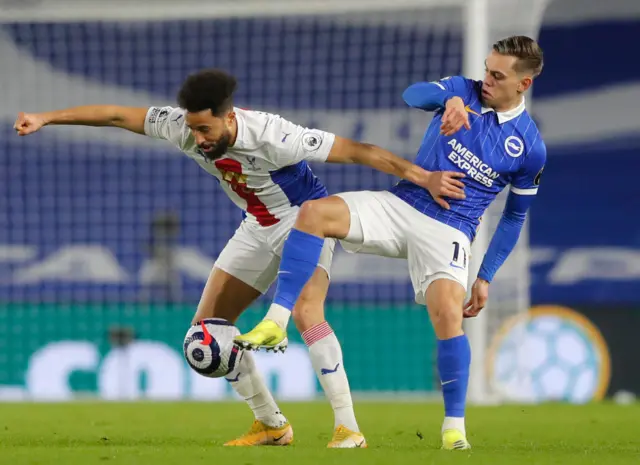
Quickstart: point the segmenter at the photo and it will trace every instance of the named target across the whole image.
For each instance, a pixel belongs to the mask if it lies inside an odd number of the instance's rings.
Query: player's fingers
[[[472,318],[476,316],[477,316],[477,312],[476,312],[472,309],[468,309],[470,310],[464,310],[463,313],[463,317],[466,318]]]
[[[441,190],[441,194],[444,196],[455,198],[465,198],[465,194],[463,190],[460,188],[454,186],[448,185],[444,185]]]
[[[468,116],[466,113],[464,116],[464,127],[468,130],[470,130],[471,129]]]
[[[445,189],[460,194],[464,194],[464,185],[460,185],[463,183],[458,182],[454,184],[454,183],[449,181],[445,181],[442,185],[444,190]]]
[[[472,293],[473,309],[476,313],[476,315],[480,308],[479,301],[479,297],[477,292],[473,291]]]
[[[459,127],[458,128],[457,123],[451,122],[450,124],[449,122],[445,128],[444,133],[445,136],[450,136],[454,134],[458,131]]]
[[[451,128],[452,126],[452,130],[451,134],[453,134],[459,131],[462,127],[464,123],[461,119],[456,119],[454,123],[452,123]]]
[[[444,117],[440,128],[443,133],[448,131],[451,129],[452,125],[450,121],[448,120],[444,120]]]
[[[466,198],[466,195],[463,193],[450,190],[446,190],[441,194],[443,195],[450,198],[462,200]]]
[[[449,184],[455,188],[460,188],[458,189],[462,190],[465,188],[465,184],[462,182],[456,179],[454,179],[448,178],[447,180],[448,184]]]
[[[443,208],[447,210],[451,209],[450,208],[450,205],[443,199],[439,197],[435,199],[437,204],[441,206]]]
[[[455,172],[447,171],[443,173],[445,174],[445,175],[452,178],[463,178],[465,177],[465,173],[459,172]]]

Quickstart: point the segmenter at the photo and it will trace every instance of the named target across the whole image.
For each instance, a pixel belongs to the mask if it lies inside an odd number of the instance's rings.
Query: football
[[[223,377],[230,373],[240,361],[243,354],[242,349],[236,346],[233,341],[234,337],[241,332],[229,321],[219,318],[206,318],[190,327],[185,337],[183,347],[184,355],[190,367],[198,373],[206,377],[215,378]]]

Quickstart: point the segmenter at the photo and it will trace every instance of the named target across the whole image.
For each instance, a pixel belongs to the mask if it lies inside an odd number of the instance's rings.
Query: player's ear
[[[232,110],[228,112],[225,119],[227,124],[227,125],[231,125],[235,119],[236,116],[235,111]]]
[[[523,93],[527,91],[530,87],[534,79],[530,76],[523,76],[525,77],[521,78],[518,84],[518,88],[517,89],[519,93]]]

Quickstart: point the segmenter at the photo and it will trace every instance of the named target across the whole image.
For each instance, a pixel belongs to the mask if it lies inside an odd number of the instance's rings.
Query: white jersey
[[[246,213],[246,220],[266,227],[278,223],[280,219],[295,212],[304,201],[327,196],[327,191],[323,184],[315,177],[306,161],[326,161],[335,139],[333,134],[318,130],[305,128],[288,121],[278,115],[234,108],[237,124],[237,137],[233,146],[220,158],[210,162],[200,151],[190,130],[186,124],[183,109],[171,107],[151,107],[146,115],[144,129],[148,136],[169,141],[195,161],[206,171],[217,178],[230,199]]]

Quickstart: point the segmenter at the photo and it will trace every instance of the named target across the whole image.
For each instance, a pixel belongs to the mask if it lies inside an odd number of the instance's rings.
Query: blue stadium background
[[[314,21],[236,19],[209,21],[180,21],[140,24],[124,28],[109,23],[11,24],[0,26],[0,32],[22,51],[70,76],[81,76],[97,83],[158,95],[171,102],[182,79],[189,72],[214,65],[229,70],[240,78],[237,105],[286,112],[297,110],[403,110],[402,91],[410,82],[460,73],[462,37],[457,29],[432,31],[406,26],[352,25]],[[7,119],[1,127],[0,160],[0,245],[33,247],[37,253],[27,261],[4,259],[0,265],[0,298],[5,301],[59,301],[91,302],[137,300],[140,291],[136,276],[146,256],[144,250],[153,213],[167,209],[178,211],[181,218],[180,244],[200,248],[207,256],[215,258],[242,218],[211,177],[169,146],[154,148],[110,144],[100,140],[68,140],[48,134],[17,140]],[[640,25],[640,20],[544,26],[539,39],[546,53],[546,70],[534,88],[533,112],[543,131],[554,130],[556,134],[548,144],[549,159],[539,196],[531,215],[531,241],[534,251],[532,295],[533,303],[637,302],[637,274],[624,258],[625,250],[633,256],[640,244],[640,226],[635,209],[638,134],[605,134],[584,144],[577,137],[563,139],[562,128],[548,127],[543,108],[558,99],[581,99],[611,86],[640,84],[640,62],[628,59],[624,67],[615,65],[612,44],[629,43]],[[16,283],[17,271],[71,244],[100,244],[111,250],[131,278],[120,284],[52,280]],[[336,282],[330,290],[329,301],[407,302],[413,299],[407,280],[377,281],[355,277],[348,281]],[[332,191],[389,187],[393,180],[360,168],[314,165],[314,170]],[[553,270],[574,250],[616,247],[623,257],[619,261],[587,255],[584,267],[601,272],[593,277],[553,278]],[[197,302],[204,282],[183,275],[185,301]],[[403,124],[393,129],[396,139],[416,138]],[[68,48],[52,47],[48,40],[32,41],[32,37],[48,37],[74,45]],[[342,135],[358,138],[364,130],[365,120]],[[585,103],[582,112],[602,111]],[[411,147],[402,155],[413,156]],[[316,121],[299,121],[312,126]]]

